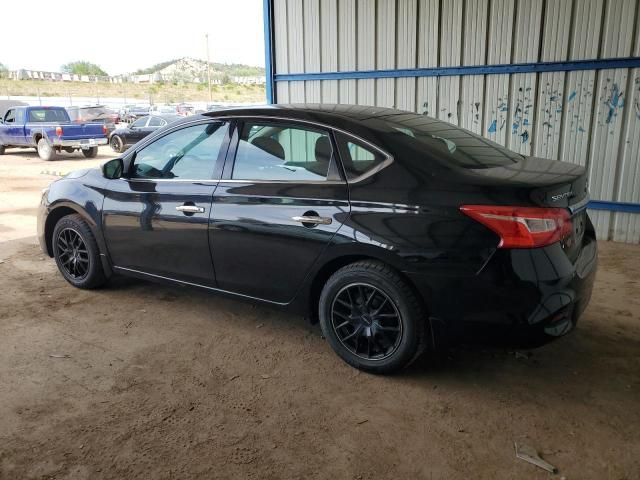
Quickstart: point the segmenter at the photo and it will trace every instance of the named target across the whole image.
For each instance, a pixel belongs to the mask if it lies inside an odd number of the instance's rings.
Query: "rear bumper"
[[[66,140],[53,140],[51,144],[55,147],[72,148],[90,148],[96,146],[105,145],[109,142],[107,138],[92,138],[90,139]]]
[[[590,301],[597,268],[597,244],[594,236],[585,235],[580,253],[573,263],[567,256],[559,243],[542,248],[530,249],[497,250],[480,272],[473,276],[449,278],[407,274],[421,292],[430,311],[432,324],[448,340],[453,338],[484,337],[501,337],[519,342],[530,340],[537,344],[568,334],[574,327]]]

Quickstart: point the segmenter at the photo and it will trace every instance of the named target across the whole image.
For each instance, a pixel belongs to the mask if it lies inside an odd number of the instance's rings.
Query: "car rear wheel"
[[[97,157],[98,151],[98,147],[90,147],[90,148],[82,150],[83,155],[87,158],[93,158]]]
[[[124,143],[122,139],[122,138],[117,135],[115,135],[111,137],[110,141],[110,145],[113,151],[117,153],[122,153],[124,150]]]
[[[49,144],[48,140],[44,138],[40,138],[37,143],[37,151],[40,158],[46,161],[50,161],[55,159],[56,155],[55,149]]]
[[[406,367],[421,353],[424,343],[427,318],[421,303],[414,291],[395,270],[380,262],[372,261],[362,261],[345,266],[329,278],[320,296],[319,307],[320,324],[324,335],[335,352],[346,362],[356,368],[374,373],[390,373]]]
[[[94,236],[87,222],[79,214],[73,214],[64,217],[58,221],[54,229],[52,240],[53,251],[57,266],[63,276],[69,283],[78,288],[89,289],[100,287],[107,281],[103,269],[99,254],[99,249]]]

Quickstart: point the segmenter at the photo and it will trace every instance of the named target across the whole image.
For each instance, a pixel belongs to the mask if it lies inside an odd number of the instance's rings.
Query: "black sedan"
[[[405,366],[425,350],[436,349],[466,331],[489,325],[545,341],[570,332],[589,301],[597,264],[595,232],[586,212],[588,198],[586,170],[579,165],[521,156],[468,131],[425,116],[389,109],[341,105],[283,106],[224,109],[193,116],[159,130],[122,156],[96,169],[75,172],[51,184],[42,197],[38,226],[41,249],[55,259],[63,278],[78,288],[99,288],[113,273],[201,288],[304,312],[319,323],[331,347],[349,364],[370,372],[387,373]]]
[[[179,115],[149,115],[138,119],[128,126],[119,128],[112,132],[109,136],[109,144],[114,152],[121,153],[125,151],[129,146],[134,144],[159,129],[181,118]]]

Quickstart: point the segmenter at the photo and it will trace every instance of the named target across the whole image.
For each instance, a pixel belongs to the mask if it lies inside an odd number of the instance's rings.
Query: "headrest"
[[[285,161],[285,156],[284,149],[280,143],[276,140],[270,137],[256,137],[251,143],[258,148]]]

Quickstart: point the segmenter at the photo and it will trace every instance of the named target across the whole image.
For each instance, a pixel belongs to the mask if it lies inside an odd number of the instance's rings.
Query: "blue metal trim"
[[[274,76],[274,81],[336,80],[349,79],[363,79],[413,77],[423,77],[469,75],[487,75],[520,73],[592,70],[627,68],[640,68],[640,57],[625,57],[623,58],[613,58],[556,62],[549,62],[491,65],[466,66],[406,69],[329,72],[300,73],[278,74]],[[269,0],[264,0],[266,4]]]
[[[591,200],[588,205],[588,209],[593,210],[600,210],[617,212],[632,213],[640,213],[640,204],[636,203],[620,202],[597,200]]]
[[[272,31],[272,0],[263,0],[263,20],[264,36],[265,58],[266,93],[266,97],[267,103],[271,104],[275,103],[275,81],[273,60],[274,56],[273,54],[274,46]]]

